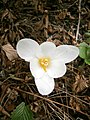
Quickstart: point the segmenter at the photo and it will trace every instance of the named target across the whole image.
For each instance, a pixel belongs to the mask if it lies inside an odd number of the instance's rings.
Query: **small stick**
[[[76,37],[76,42],[77,42],[79,34],[79,29],[80,25],[81,13],[80,15],[81,11],[81,0],[79,0],[79,16],[77,28]]]
[[[1,112],[7,116],[10,117],[10,115],[0,104],[0,112]]]
[[[44,24],[44,34],[47,39],[48,37],[48,31],[49,19],[48,14],[48,10],[45,10],[44,21],[43,20]]]
[[[13,87],[12,88],[16,90],[27,94],[30,95],[40,98],[47,101],[48,102],[56,104],[62,106],[66,108],[68,108],[72,110],[76,111],[89,117],[89,115],[81,111],[79,111],[71,107],[58,102],[45,97],[40,96],[36,94],[25,91],[24,90]]]

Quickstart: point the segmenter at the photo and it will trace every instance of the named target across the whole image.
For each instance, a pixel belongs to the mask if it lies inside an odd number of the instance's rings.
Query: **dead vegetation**
[[[78,46],[84,39],[84,33],[90,29],[90,0],[82,0],[80,3],[80,0],[58,0],[54,1],[50,0],[1,0],[0,3],[0,42],[0,120],[9,120],[10,114],[16,107],[19,104],[23,101],[30,106],[31,110],[33,111],[35,120],[89,120],[90,118],[90,69],[89,65],[86,65],[82,59],[78,57],[75,61],[67,65],[68,67],[67,73],[61,78],[55,80],[56,85],[53,93],[48,96],[40,96],[37,90],[32,76],[29,69],[28,63],[18,57],[16,51],[16,47],[17,41],[23,38],[31,38],[35,40],[39,43],[41,43],[47,40],[53,42],[58,46],[62,44],[70,44]]]

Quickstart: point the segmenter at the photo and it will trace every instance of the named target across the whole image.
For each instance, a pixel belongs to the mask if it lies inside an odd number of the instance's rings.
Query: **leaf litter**
[[[27,104],[34,114],[34,119],[37,120],[56,120],[54,119],[61,120],[75,120],[79,119],[84,120],[90,120],[90,66],[85,64],[83,59],[79,57],[73,62],[68,65],[67,74],[61,78],[57,79],[55,88],[52,94],[44,97],[40,96],[35,86],[35,84],[27,63],[23,60],[18,57],[16,51],[16,45],[18,41],[22,38],[31,38],[36,40],[40,44],[47,40],[54,43],[58,46],[64,44],[69,44],[78,46],[81,42],[85,41],[84,33],[90,30],[90,2],[85,0],[82,1],[78,0],[77,1],[73,0],[59,0],[55,1],[47,0],[18,0],[14,1],[8,0],[2,0],[0,3],[1,8],[0,9],[0,33],[1,31],[0,40],[0,120],[9,120],[11,113],[20,103],[24,102]],[[79,31],[77,31],[77,26],[80,19]],[[76,32],[79,40],[76,41]],[[79,8],[81,3],[81,10]],[[79,17],[80,14],[80,18]]]

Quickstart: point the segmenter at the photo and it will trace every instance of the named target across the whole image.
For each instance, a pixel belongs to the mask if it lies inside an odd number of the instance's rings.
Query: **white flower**
[[[30,68],[31,72],[35,79],[35,83],[40,94],[45,95],[46,95],[50,94],[53,90],[55,85],[54,78],[62,77],[66,72],[66,66],[65,64],[70,62],[77,58],[77,57],[79,54],[79,49],[77,47],[70,45],[61,45],[57,47],[56,47],[54,43],[50,42],[45,42],[40,45],[35,41],[31,39],[26,38],[21,40],[17,43],[17,52],[21,58],[25,59],[26,61],[30,62]]]

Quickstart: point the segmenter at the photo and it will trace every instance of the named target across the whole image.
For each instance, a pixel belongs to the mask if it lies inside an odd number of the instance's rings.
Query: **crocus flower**
[[[54,43],[50,42],[45,42],[40,45],[35,41],[31,39],[27,38],[23,39],[22,39],[17,43],[17,47],[16,47],[18,55],[23,59],[26,61],[30,62],[30,70],[35,79],[35,83],[40,94],[42,95],[46,95],[50,94],[53,90],[55,85],[54,78],[62,77],[66,72],[66,66],[65,64],[70,62],[77,58],[77,57],[79,54],[79,49],[77,47],[70,45],[61,45],[57,47],[56,47]]]

